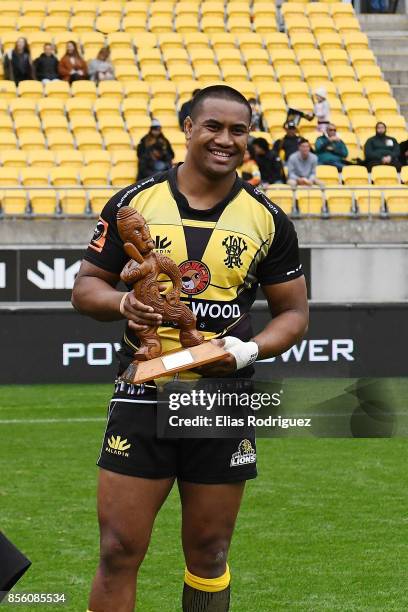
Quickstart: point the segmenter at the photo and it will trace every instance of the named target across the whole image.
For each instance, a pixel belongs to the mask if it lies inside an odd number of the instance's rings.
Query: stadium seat
[[[11,187],[15,186],[16,188],[20,183],[20,175],[21,169],[17,167],[0,167],[0,186],[1,188],[10,186]]]
[[[369,181],[368,172],[366,167],[357,165],[351,165],[349,166],[344,166],[342,170],[342,178],[344,185],[349,186],[368,185]]]
[[[94,99],[97,97],[96,90],[96,85],[93,81],[83,80],[72,82],[71,89],[72,96],[76,98],[81,97],[85,97],[89,99]]]
[[[48,16],[57,16],[64,17],[67,21],[71,13],[71,5],[63,0],[54,0],[47,4]],[[65,30],[66,28],[66,21],[65,23]]]
[[[38,99],[42,97],[43,93],[43,87],[41,82],[32,80],[26,80],[20,82],[18,86],[18,95],[21,97],[30,97],[30,99]]]
[[[305,5],[300,2],[284,2],[281,6],[281,12],[285,20],[290,15],[296,16],[300,15],[304,16],[305,10]]]
[[[67,11],[66,15],[50,15],[46,17],[43,21],[43,29],[47,32],[49,36],[55,33],[61,32],[65,32],[67,28],[67,21],[69,18],[69,11]]]
[[[374,166],[371,170],[371,179],[373,184],[379,186],[386,186],[399,185],[400,183],[397,172],[396,168],[392,166],[380,165]]]
[[[383,209],[382,194],[382,190],[376,190],[371,188],[366,190],[362,189],[353,189],[356,206],[356,213],[359,215],[380,215]]]
[[[55,154],[56,160],[58,165],[77,169],[83,167],[83,155],[81,151],[68,149],[60,149]]]
[[[290,40],[292,47],[297,54],[299,50],[312,49],[316,49],[316,40],[311,32],[301,32],[297,33],[295,32],[291,34]],[[265,40],[267,48],[269,49],[268,43]]]
[[[104,168],[98,163],[94,163],[88,165],[81,168],[79,174],[81,182],[85,187],[92,187],[100,185],[105,186],[109,183],[107,175]]]
[[[85,151],[95,149],[103,149],[103,144],[101,136],[96,129],[84,128],[80,128],[75,131],[75,137],[77,148],[81,151]]]
[[[332,49],[336,48],[339,49],[343,49],[343,42],[342,38],[339,34],[333,33],[319,33],[316,37],[317,45],[323,53],[325,49]]]
[[[135,168],[137,164],[131,165],[122,163],[113,168],[112,166],[110,173],[111,184],[116,187],[124,187],[131,184],[135,182],[136,176]]]
[[[65,114],[64,101],[57,98],[51,98],[43,97],[37,101],[37,108],[41,118],[42,119],[46,117],[51,117],[51,116],[64,118]]]
[[[294,192],[290,187],[286,187],[282,185],[278,185],[280,186],[269,188],[266,193],[268,198],[282,208],[285,213],[289,215],[292,215],[294,211]]]
[[[5,80],[0,80],[0,96],[3,100],[6,99],[15,99],[16,95],[16,86],[14,82]]]
[[[122,16],[124,5],[116,1],[108,0],[103,1],[105,2],[98,2],[98,16],[118,17],[120,18]]]
[[[17,131],[17,135],[19,143],[20,148],[24,150],[31,150],[42,149],[46,148],[44,136],[41,130],[33,128],[22,128]]]
[[[2,0],[1,8],[2,12],[2,16],[9,17],[13,17],[17,18],[20,14],[20,4],[16,2],[13,0]]]
[[[347,14],[348,15],[354,15],[354,11],[353,6],[351,3],[347,3],[335,1],[336,2],[331,2],[328,6],[331,14],[334,18],[335,16]]]
[[[29,166],[34,167],[46,168],[49,169],[54,167],[55,163],[55,157],[53,151],[45,149],[46,150],[38,150],[33,153],[28,153],[27,160]]]
[[[74,32],[78,33],[89,32],[93,32],[94,28],[95,17],[96,11],[90,15],[86,14],[76,14],[70,18],[70,29]],[[87,2],[81,2],[81,4],[86,5],[90,4]]]
[[[384,191],[386,206],[388,214],[393,215],[408,215],[408,188],[404,187],[403,189],[397,190],[389,189]]]
[[[0,151],[6,150],[15,149],[18,147],[16,137],[14,133],[6,132],[1,136],[0,141]]]
[[[197,14],[178,14],[175,19],[175,28],[178,33],[196,33],[198,26]]]
[[[306,66],[313,66],[318,65],[319,67],[322,63],[322,58],[321,54],[319,50],[314,48],[310,48],[300,48],[296,50],[296,56],[298,61],[302,68]]]
[[[354,30],[350,30],[343,33],[342,37],[346,48],[349,51],[353,49],[369,49],[369,43],[367,35],[365,33]]]
[[[35,30],[40,30],[42,25],[43,17],[44,16],[36,14],[38,15],[19,16],[17,20],[17,26],[19,33],[19,35],[23,35],[28,32]]]
[[[339,174],[337,168],[333,166],[327,165],[318,165],[316,169],[316,176],[319,180],[323,181],[324,184],[328,186],[339,186]]]
[[[62,99],[66,99],[70,97],[71,93],[69,84],[65,81],[52,81],[45,84],[44,89],[45,95],[48,97],[56,97],[61,100]]]
[[[75,189],[70,189],[68,190],[59,190],[59,201],[61,209],[62,214],[67,215],[82,215],[86,214],[87,210],[87,204],[88,198],[85,190]]]
[[[56,211],[58,199],[58,195],[56,191],[52,189],[40,189],[36,190],[28,190],[28,197],[31,207],[31,213],[35,215],[42,215],[53,216]]]
[[[116,193],[117,189],[104,189],[94,190],[90,189],[88,192],[92,213],[95,215],[99,215],[102,209],[110,198]]]
[[[51,169],[49,173],[50,181],[53,186],[58,187],[78,186],[78,168],[66,166],[62,166],[57,166]]]
[[[124,3],[124,11],[125,15],[133,15],[137,16],[140,20],[145,20],[149,9],[149,2],[141,0],[129,0]]]
[[[21,216],[27,214],[28,204],[27,194],[24,189],[14,190],[0,189],[0,195],[1,209],[3,214],[11,216]]]
[[[17,150],[19,149],[13,150],[14,149],[6,150],[8,149],[0,151],[0,158],[2,166],[6,168],[11,168],[16,169],[24,167],[28,165],[27,155],[25,151]],[[0,185],[2,184],[1,180],[2,178],[0,176]]]
[[[7,132],[13,134],[14,134],[14,129],[11,117],[9,115],[5,114],[0,117],[0,133],[1,135]]]
[[[137,159],[135,151],[131,150],[120,149],[112,151],[111,158],[112,165],[115,166],[123,164],[128,166],[134,168],[137,163]]]
[[[23,185],[26,187],[38,187],[45,186],[49,185],[49,168],[42,168],[37,166],[35,167],[29,167],[21,169],[20,174],[22,186]]]
[[[46,136],[49,149],[56,152],[62,149],[74,149],[74,141],[71,132],[66,129],[62,128],[52,128],[47,130],[46,131]]]
[[[298,188],[296,191],[296,196],[298,207],[299,213],[302,215],[321,215],[323,211],[324,203],[324,199],[322,191],[318,188]]]
[[[329,8],[329,4],[325,2],[315,2],[317,3],[308,2],[305,7],[305,12],[309,17],[313,16],[326,17],[332,14]]]
[[[102,130],[105,146],[108,151],[111,151],[119,149],[132,149],[132,144],[129,135],[123,128],[117,129],[108,128]]]
[[[83,157],[85,165],[91,165],[96,164],[100,167],[100,171],[105,173],[107,177],[111,164],[111,155],[109,151],[103,150],[91,150],[83,152]]]
[[[167,16],[166,14],[157,14],[151,16],[149,22],[149,30],[154,33],[173,32],[173,28],[171,15]]]
[[[330,215],[349,215],[353,214],[353,192],[345,188],[340,189],[328,189],[326,192],[326,199],[327,203],[328,211]]]

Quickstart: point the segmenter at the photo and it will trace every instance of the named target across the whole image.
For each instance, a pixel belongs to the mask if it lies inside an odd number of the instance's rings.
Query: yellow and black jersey
[[[177,166],[168,171],[161,173],[130,186],[115,194],[105,206],[85,255],[86,260],[103,269],[119,274],[128,260],[117,230],[116,215],[120,207],[127,205],[135,208],[144,216],[156,245],[156,251],[169,257],[178,265],[182,278],[182,298],[197,317],[197,328],[208,338],[230,334],[247,341],[252,335],[249,312],[254,301],[258,284],[265,285],[286,282],[303,274],[299,260],[297,236],[292,223],[281,209],[270,201],[264,194],[238,177],[227,197],[209,210],[198,210],[190,207],[187,200],[177,187]],[[164,352],[179,347],[178,332],[170,322],[165,322],[159,330]],[[137,346],[137,337],[127,328],[123,341],[129,347]]]

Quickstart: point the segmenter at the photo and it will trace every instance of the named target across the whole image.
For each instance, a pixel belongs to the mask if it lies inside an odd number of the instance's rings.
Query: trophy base
[[[133,361],[119,379],[125,382],[133,384],[140,384],[163,376],[170,375],[210,363],[218,361],[224,358],[227,353],[223,348],[208,341],[193,347],[181,349],[163,354],[159,357],[145,361]]]

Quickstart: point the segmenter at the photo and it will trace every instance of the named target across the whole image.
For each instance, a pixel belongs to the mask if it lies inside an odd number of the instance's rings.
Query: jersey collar
[[[236,175],[236,178],[231,190],[226,197],[211,208],[206,210],[195,209],[190,206],[185,196],[179,191],[177,183],[177,171],[181,163],[180,163],[170,169],[168,176],[169,185],[173,196],[179,208],[180,208],[185,212],[195,217],[210,217],[216,214],[219,215],[222,211],[235,197],[242,188],[242,179]]]

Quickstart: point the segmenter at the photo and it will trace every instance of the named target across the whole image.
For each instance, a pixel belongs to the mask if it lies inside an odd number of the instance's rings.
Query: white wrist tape
[[[122,297],[120,302],[119,309],[120,313],[124,316],[124,303],[128,295],[128,293],[125,293]]]
[[[233,355],[236,361],[237,369],[243,368],[255,362],[258,356],[259,348],[255,341],[243,342],[239,338],[228,336],[224,338],[225,343],[223,347],[225,350]]]

